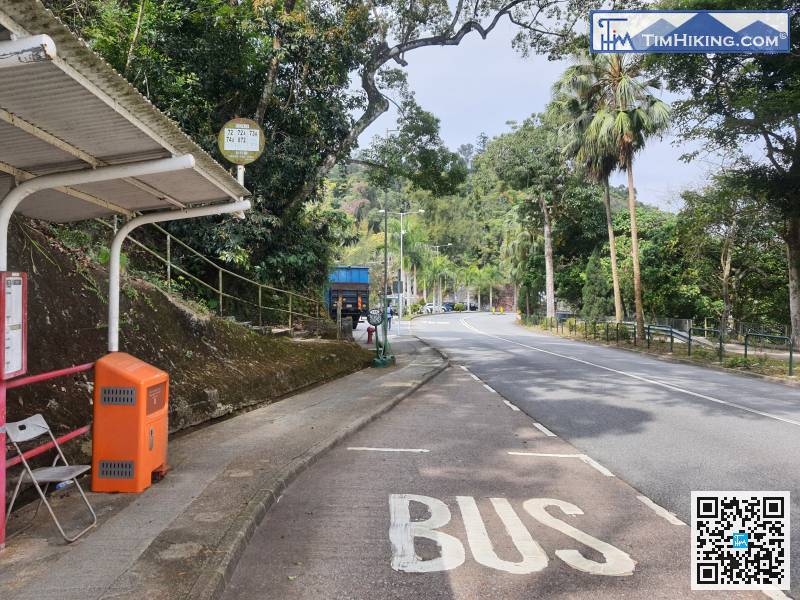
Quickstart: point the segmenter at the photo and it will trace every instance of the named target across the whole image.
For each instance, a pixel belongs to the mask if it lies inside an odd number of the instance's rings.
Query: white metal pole
[[[17,67],[25,65],[48,61],[56,57],[57,51],[54,41],[47,35],[33,35],[13,40],[0,42],[0,68],[11,67]]]
[[[250,200],[241,200],[236,202],[212,205],[182,210],[166,211],[148,214],[135,218],[123,225],[115,236],[111,246],[109,265],[108,339],[108,352],[118,352],[119,320],[120,263],[120,257],[122,245],[126,237],[136,228],[144,224],[177,220],[229,213],[247,211],[251,206]]]
[[[401,332],[401,321],[403,316],[403,312],[405,291],[404,268],[403,261],[403,240],[404,236],[403,223],[404,213],[400,211],[400,274],[399,297],[399,317],[397,320],[397,335],[399,336]]]
[[[42,190],[89,183],[193,168],[195,163],[194,157],[190,154],[178,157],[139,162],[112,166],[100,167],[94,169],[48,174],[30,179],[13,188],[0,203],[0,271],[7,271],[8,245],[8,228],[12,214],[23,200],[32,194]]]

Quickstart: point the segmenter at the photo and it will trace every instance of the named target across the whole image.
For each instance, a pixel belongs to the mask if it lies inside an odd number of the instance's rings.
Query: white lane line
[[[601,473],[607,477],[614,477],[613,473],[605,467],[592,458],[586,455],[581,455],[581,460]]]
[[[470,375],[474,380],[479,381],[480,381],[480,378],[475,375],[471,373],[470,374]]]
[[[516,411],[518,412],[521,410],[504,398],[503,401],[512,411]]]
[[[487,384],[484,383],[483,386],[485,389],[492,393],[497,393],[492,387]]]
[[[568,454],[546,453],[523,452],[513,451],[509,451],[508,455],[523,456],[548,457],[551,458],[576,458],[590,466],[605,476],[610,477],[614,477],[613,473],[592,458],[584,454]]]
[[[744,406],[736,403],[723,400],[695,392],[659,381],[650,379],[631,373],[619,370],[574,357],[542,349],[488,333],[482,332],[462,319],[461,321],[463,325],[479,334],[500,340],[532,350],[583,364],[607,371],[633,379],[681,393],[703,399],[712,402],[733,407],[747,412],[796,426],[800,427],[800,422],[776,415]]]
[[[541,424],[536,422],[533,422],[534,427],[535,427],[544,434],[549,437],[558,437],[554,433]]]
[[[637,497],[640,501],[651,509],[659,516],[663,518],[672,524],[685,526],[686,524],[669,511],[657,504],[647,497],[639,494]]]
[[[776,600],[790,600],[789,596],[786,595],[783,591],[777,590],[764,590],[763,593],[769,598]]]
[[[389,448],[367,447],[348,447],[347,450],[356,451],[365,451],[388,452],[398,452],[421,453],[427,453],[430,451],[428,449],[402,448]]]
[[[460,368],[466,372],[469,372],[469,370],[466,366],[462,365],[460,365]]]

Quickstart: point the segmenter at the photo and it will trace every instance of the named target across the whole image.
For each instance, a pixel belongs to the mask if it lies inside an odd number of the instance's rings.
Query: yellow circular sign
[[[265,136],[263,130],[255,120],[244,118],[234,118],[226,123],[218,134],[218,146],[225,159],[235,164],[240,165],[248,164],[258,159],[264,151],[265,143]]]

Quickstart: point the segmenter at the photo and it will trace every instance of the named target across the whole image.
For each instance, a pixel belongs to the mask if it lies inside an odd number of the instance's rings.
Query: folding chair
[[[69,543],[73,542],[97,524],[97,517],[77,479],[81,475],[91,469],[91,465],[69,465],[59,445],[42,415],[37,414],[18,422],[6,423],[6,434],[20,457],[25,470],[21,473],[10,502],[6,518],[7,522],[26,474],[30,477],[40,497],[40,501],[36,510],[37,514],[42,503],[44,503],[63,538]],[[92,523],[73,537],[67,536],[46,498],[47,489],[51,483],[62,483],[70,480],[74,483],[94,519]],[[19,444],[36,438],[45,434],[49,435],[56,450],[57,454],[52,466],[32,469],[26,460]],[[60,466],[56,466],[59,459],[64,463]],[[40,483],[46,483],[44,490],[40,487]]]

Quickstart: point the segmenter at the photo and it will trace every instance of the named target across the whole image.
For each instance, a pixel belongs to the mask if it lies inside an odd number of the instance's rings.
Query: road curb
[[[605,343],[601,341],[596,341],[578,339],[566,336],[562,336],[548,331],[539,331],[552,337],[556,337],[586,344],[604,347],[623,351],[653,358],[667,362],[697,366],[698,367],[725,373],[732,374],[779,384],[793,388],[800,388],[800,381],[788,380],[778,377],[723,367],[719,365],[704,363],[687,359],[652,353],[616,345],[612,343]],[[522,327],[528,327],[519,323],[517,323]]]
[[[370,413],[352,422],[327,438],[313,445],[302,455],[293,460],[278,474],[272,487],[259,491],[240,513],[214,552],[217,557],[202,576],[195,582],[188,596],[194,600],[216,600],[221,597],[253,534],[269,510],[280,498],[283,492],[297,476],[313,465],[320,456],[337,444],[358,431],[391,409],[450,366],[450,362],[445,358],[443,363],[426,373],[417,383],[397,394],[389,400],[378,406]]]

